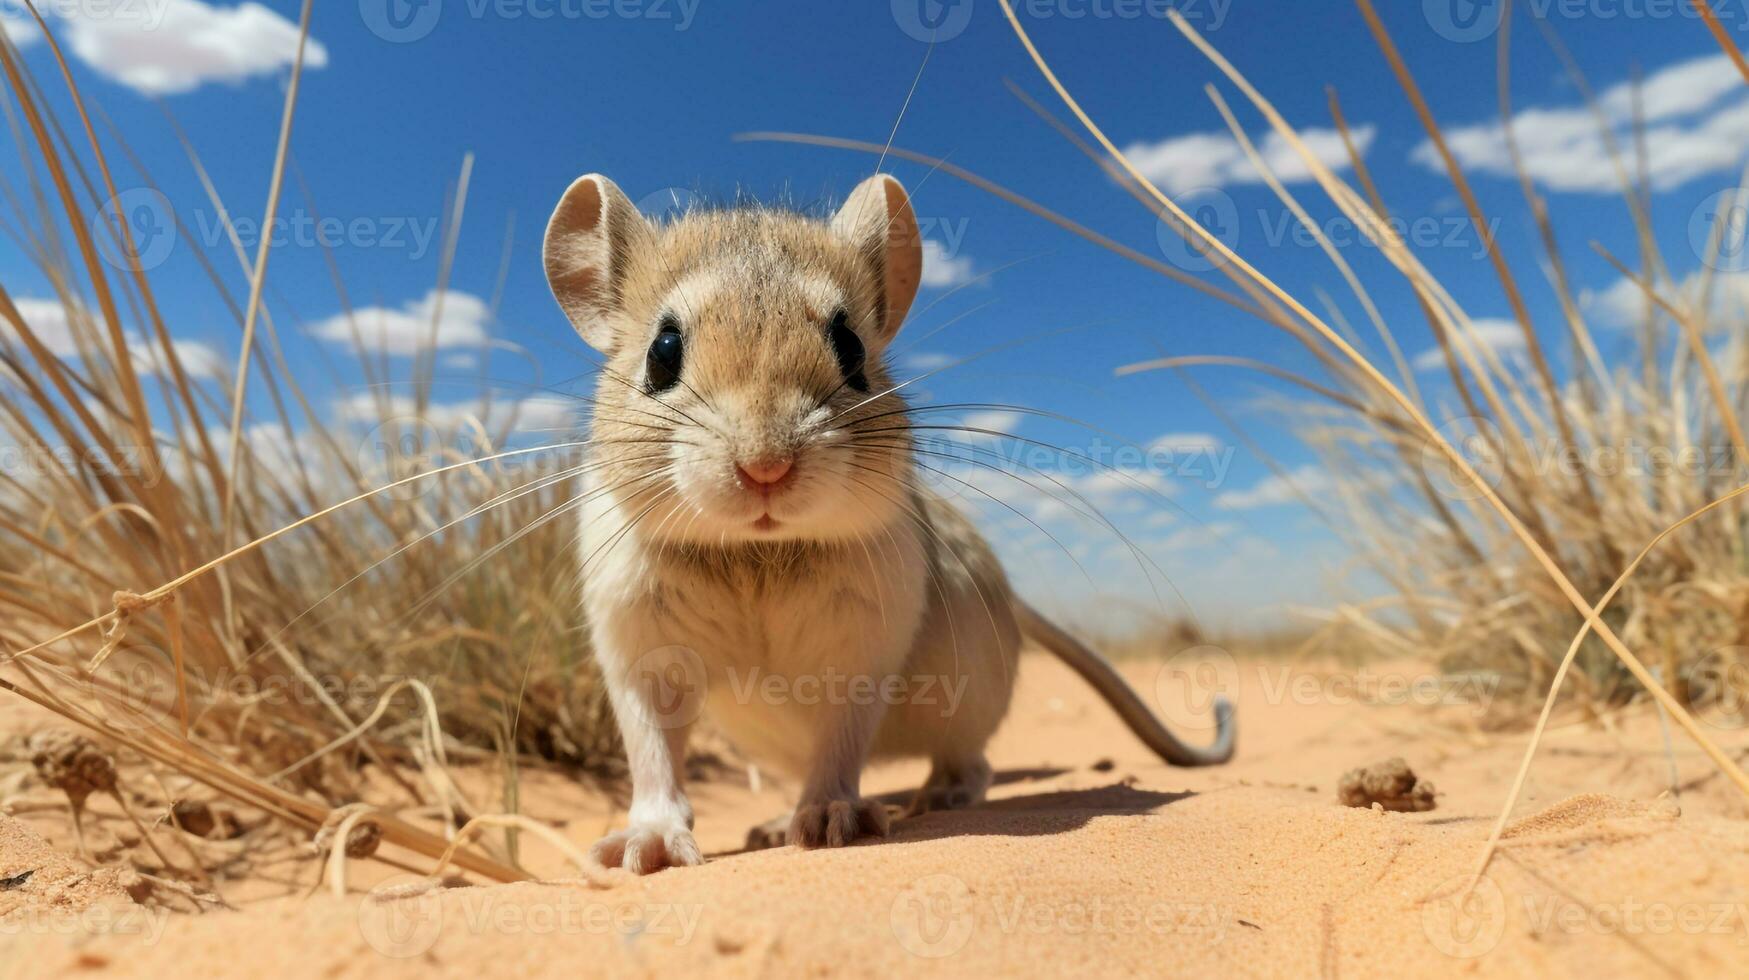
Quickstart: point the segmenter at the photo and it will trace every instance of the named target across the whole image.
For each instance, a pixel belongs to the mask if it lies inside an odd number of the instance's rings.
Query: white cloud
[[[1298,468],[1283,476],[1273,474],[1264,478],[1249,489],[1224,492],[1214,499],[1214,508],[1222,510],[1246,510],[1297,502],[1301,494],[1309,496],[1315,495],[1330,485],[1329,477],[1317,466],[1309,465]]]
[[[1135,142],[1122,151],[1145,177],[1169,196],[1235,184],[1262,184],[1263,178],[1251,164],[1239,144],[1228,132],[1209,132],[1169,138],[1154,142]],[[1274,174],[1285,184],[1298,183],[1313,178],[1309,166],[1285,139],[1272,130],[1258,143],[1258,151]],[[1298,132],[1310,153],[1333,172],[1347,169],[1351,162],[1337,129],[1310,128]],[[1366,125],[1350,129],[1357,151],[1364,156],[1377,134],[1376,126]]]
[[[1230,522],[1216,522],[1208,524],[1190,525],[1157,539],[1142,542],[1143,549],[1153,555],[1165,557],[1188,551],[1193,551],[1215,546],[1233,546],[1232,538],[1240,529]]]
[[[298,25],[256,2],[227,7],[191,0],[141,0],[94,5],[48,0],[40,8],[58,22],[50,27],[62,36],[66,48],[100,74],[149,96],[187,92],[209,82],[238,83],[250,77],[289,69],[296,54]],[[314,69],[327,65],[327,52],[321,43],[311,37],[306,44],[305,68]],[[24,44],[38,37],[33,23],[22,33],[14,33],[15,19],[4,22],[15,43]]]
[[[901,365],[909,370],[921,373],[933,372],[946,368],[960,360],[957,356],[939,352],[917,352],[903,356],[900,361]]]
[[[1023,416],[1018,412],[998,410],[989,410],[970,413],[961,419],[959,423],[969,429],[984,430],[965,434],[967,438],[974,440],[994,441],[1001,436],[1014,433],[1018,428]]]
[[[1212,434],[1200,432],[1174,432],[1164,434],[1154,440],[1148,447],[1152,452],[1179,454],[1198,453],[1218,453],[1225,448],[1224,443]]]
[[[67,309],[59,300],[27,297],[15,299],[15,305],[24,323],[43,345],[54,355],[61,358],[78,357],[80,352],[75,340]],[[20,340],[9,323],[0,322],[0,335],[15,342]]]
[[[1495,318],[1472,319],[1473,332],[1458,339],[1459,344],[1473,341],[1485,348],[1505,357],[1515,356],[1525,351],[1527,345],[1523,331],[1517,321]],[[1442,350],[1436,346],[1418,353],[1413,359],[1412,365],[1416,371],[1437,371],[1446,369],[1446,362]],[[1462,354],[1458,354],[1460,366],[1465,364]]]
[[[373,426],[389,420],[405,421],[421,417],[437,430],[451,432],[480,426],[494,436],[507,427],[514,433],[567,432],[577,423],[581,400],[552,395],[542,395],[519,399],[493,399],[475,398],[459,402],[427,404],[422,416],[414,399],[405,395],[394,395],[380,401],[376,395],[364,391],[337,402],[336,413],[342,420],[362,425]]]
[[[1749,143],[1749,93],[1733,65],[1723,54],[1696,58],[1662,69],[1643,81],[1640,92],[1648,174],[1655,189],[1669,189],[1706,174],[1733,171],[1742,164],[1743,147]],[[1588,106],[1578,104],[1561,107],[1530,107],[1517,112],[1511,120],[1527,172],[1539,183],[1556,191],[1619,194],[1622,189],[1596,117]],[[1497,121],[1448,129],[1446,134],[1454,155],[1466,170],[1507,177],[1515,176],[1502,127]],[[1631,168],[1634,92],[1626,81],[1606,89],[1598,98],[1619,152],[1629,155],[1624,165]],[[1423,141],[1412,153],[1412,159],[1438,173],[1445,169],[1431,142]]]
[[[485,346],[489,340],[490,311],[484,300],[467,293],[451,291],[444,294],[440,314],[436,309],[440,294],[434,290],[421,299],[407,302],[397,309],[375,306],[356,309],[350,319],[342,312],[317,323],[310,330],[319,339],[351,347],[354,341],[354,325],[366,351],[379,351],[396,356],[414,356],[432,342],[439,349]],[[434,312],[440,315],[433,334]]]
[[[81,353],[68,307],[59,300],[33,297],[18,297],[14,303],[24,323],[51,354],[62,359],[79,358]],[[221,377],[226,370],[226,359],[218,349],[204,342],[174,337],[172,342],[184,371],[194,379]],[[125,336],[135,371],[145,374],[169,375],[168,367],[155,340],[150,341],[130,331]],[[88,338],[103,346],[98,353],[107,351],[107,336],[95,323],[90,323],[88,314],[81,312],[77,315],[86,324]],[[22,343],[9,324],[0,321],[0,336],[16,343]]]
[[[1649,308],[1659,317],[1665,316],[1662,310],[1653,306],[1641,286],[1632,279],[1621,277],[1604,289],[1583,291],[1579,302],[1596,323],[1609,326],[1632,326],[1643,322]],[[1708,318],[1715,325],[1749,314],[1749,272],[1718,272],[1713,275]],[[1704,276],[1698,271],[1687,276],[1673,288],[1662,284],[1657,287],[1661,295],[1680,309],[1691,310],[1700,307]]]
[[[0,11],[0,26],[14,45],[21,48],[40,39],[41,34],[34,21],[26,15],[15,15]]]
[[[224,354],[211,345],[198,341],[172,338],[171,343],[184,373],[193,379],[210,379],[222,377],[235,366],[229,364]],[[161,347],[155,342],[148,342],[132,336],[129,340],[130,357],[137,372],[170,377],[169,365],[163,357]]]
[[[946,288],[963,284],[974,278],[973,263],[969,257],[958,256],[933,239],[924,240],[922,247],[923,261],[921,279],[922,285],[934,288]]]

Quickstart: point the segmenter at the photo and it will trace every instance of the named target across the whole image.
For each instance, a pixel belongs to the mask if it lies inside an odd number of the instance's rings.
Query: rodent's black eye
[[[860,339],[848,324],[847,314],[840,309],[834,315],[829,328],[829,338],[846,384],[859,391],[867,392],[869,388],[865,373],[866,351]]]
[[[653,394],[668,390],[678,383],[683,362],[684,344],[677,319],[670,314],[663,317],[658,334],[650,346],[646,360],[646,387]]]

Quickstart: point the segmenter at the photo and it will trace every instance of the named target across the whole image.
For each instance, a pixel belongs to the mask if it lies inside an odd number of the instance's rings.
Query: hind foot
[[[775,848],[785,846],[788,842],[788,831],[792,815],[784,814],[750,828],[746,836],[745,849],[750,851]]]
[[[981,757],[973,761],[949,763],[937,760],[924,784],[913,797],[905,813],[908,818],[932,811],[960,809],[982,803],[992,779],[992,772],[987,762]]]

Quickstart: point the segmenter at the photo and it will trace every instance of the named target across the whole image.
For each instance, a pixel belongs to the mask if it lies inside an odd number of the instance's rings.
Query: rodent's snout
[[[791,473],[794,465],[793,456],[763,456],[756,458],[737,462],[737,469],[742,482],[752,489],[762,494],[768,494],[777,489]]]

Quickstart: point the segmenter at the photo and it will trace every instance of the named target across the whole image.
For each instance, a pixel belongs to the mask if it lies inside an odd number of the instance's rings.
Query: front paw
[[[884,806],[876,800],[834,800],[803,804],[797,808],[791,819],[788,837],[790,842],[805,848],[846,846],[859,837],[886,837],[888,830],[888,816]]]
[[[639,875],[650,874],[668,867],[696,866],[703,863],[703,858],[691,830],[681,820],[637,824],[609,835],[596,843],[591,850],[592,859],[607,868],[621,868]]]

